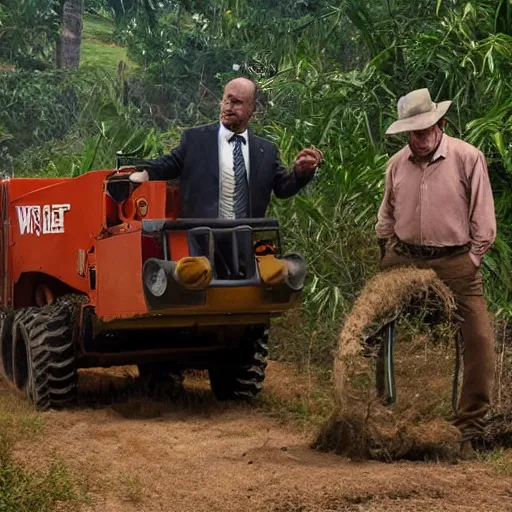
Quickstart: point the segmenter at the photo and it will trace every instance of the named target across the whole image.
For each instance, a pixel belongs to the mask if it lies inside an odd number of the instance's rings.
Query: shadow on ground
[[[231,411],[235,408],[247,408],[248,404],[229,402],[219,402],[214,396],[210,389],[206,374],[202,372],[188,372],[183,387],[176,388],[171,384],[162,383],[151,387],[144,379],[140,378],[135,367],[120,367],[104,369],[89,369],[80,371],[79,384],[78,408],[101,408],[108,407],[120,416],[131,419],[145,419],[156,418],[176,412],[205,416]]]

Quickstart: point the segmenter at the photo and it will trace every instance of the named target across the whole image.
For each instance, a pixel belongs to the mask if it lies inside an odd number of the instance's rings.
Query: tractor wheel
[[[12,371],[12,333],[13,311],[9,309],[2,309],[0,312],[0,370],[9,381],[12,381],[13,376]]]
[[[138,364],[139,375],[147,388],[150,392],[161,391],[170,396],[177,396],[183,390],[184,376],[184,372],[182,368],[175,364],[167,362],[162,363]]]
[[[16,387],[26,395],[38,409],[58,408],[71,404],[76,400],[78,377],[75,354],[74,333],[76,304],[71,300],[62,299],[51,305],[40,308],[34,307],[20,309],[15,312],[12,330],[12,357],[13,381]]]
[[[227,356],[228,365],[212,366],[209,370],[210,381],[212,390],[218,400],[254,400],[262,389],[267,365],[268,345],[268,326],[261,326],[257,325],[247,330],[246,337],[238,350],[234,351]]]

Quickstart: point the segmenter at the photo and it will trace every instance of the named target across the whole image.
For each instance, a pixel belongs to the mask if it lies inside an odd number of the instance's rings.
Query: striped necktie
[[[235,134],[230,138],[229,142],[234,142],[233,155],[235,184],[233,202],[235,217],[238,218],[245,218],[249,216],[249,189],[246,168],[242,150],[242,141],[245,145],[246,141],[242,135]]]

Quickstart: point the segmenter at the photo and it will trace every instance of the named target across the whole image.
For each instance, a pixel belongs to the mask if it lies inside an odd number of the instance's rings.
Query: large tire
[[[34,307],[20,309],[15,312],[12,331],[13,377],[14,385],[28,397],[38,409],[61,408],[74,403],[77,397],[78,379],[74,342],[75,314],[78,308],[75,298],[57,300],[55,304],[40,308]]]
[[[247,330],[245,337],[240,344],[240,348],[227,356],[227,364],[209,367],[209,372],[211,387],[215,397],[219,400],[240,400],[251,401],[257,398],[262,389],[267,365],[268,347],[268,327],[257,325]]]
[[[12,309],[2,309],[0,312],[0,370],[5,377],[11,382],[13,377],[12,372],[12,326],[14,313],[13,313]]]

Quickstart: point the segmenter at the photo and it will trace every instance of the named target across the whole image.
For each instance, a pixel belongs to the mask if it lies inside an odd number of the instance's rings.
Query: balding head
[[[241,77],[234,79],[227,83],[225,87],[225,90],[229,88],[235,88],[241,91],[241,90],[245,91],[249,95],[251,95],[254,100],[256,100],[257,92],[257,84],[253,81],[247,78]]]
[[[236,133],[241,133],[245,131],[254,112],[255,108],[257,93],[257,86],[253,81],[243,77],[239,77],[231,81],[225,86],[221,107],[220,118],[225,127]]]

